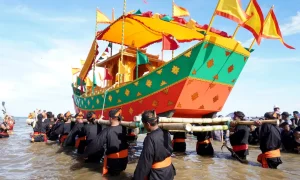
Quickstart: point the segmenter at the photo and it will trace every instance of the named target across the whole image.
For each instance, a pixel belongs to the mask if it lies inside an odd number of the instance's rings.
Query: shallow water
[[[118,177],[103,177],[100,173],[101,166],[98,164],[87,164],[83,163],[81,158],[76,155],[75,151],[71,148],[62,150],[55,142],[46,143],[30,143],[30,139],[29,135],[33,129],[25,123],[26,119],[16,119],[16,124],[14,128],[14,134],[6,139],[0,139],[0,179],[22,180],[59,179],[64,180],[79,179],[98,180],[103,179],[108,180],[131,179],[133,173],[140,153],[142,148],[143,135],[140,135],[136,147],[134,144],[130,150],[129,163],[126,170]],[[187,152],[184,154],[175,154],[172,160],[177,172],[175,179],[180,180],[218,179],[219,180],[225,179],[248,180],[264,179],[268,180],[283,179],[299,179],[300,175],[300,155],[292,154],[282,154],[282,158],[283,164],[279,166],[277,170],[265,169],[261,168],[255,160],[260,151],[257,147],[251,147],[248,159],[251,163],[246,165],[232,159],[229,152],[223,148],[224,152],[221,151],[221,144],[218,142],[213,142],[216,155],[212,158],[198,156],[195,152],[195,139],[191,137],[187,141]]]

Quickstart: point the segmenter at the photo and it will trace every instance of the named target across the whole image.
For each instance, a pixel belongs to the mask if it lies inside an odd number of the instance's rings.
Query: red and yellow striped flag
[[[96,19],[97,25],[99,23],[110,24],[111,22],[108,17],[103,14],[98,8],[96,11]]]
[[[218,15],[227,18],[236,22],[240,24],[244,24],[247,20],[249,18],[241,7],[241,5],[240,0],[219,0],[219,2],[215,12]]]
[[[277,19],[273,10],[273,8],[272,7],[268,14],[264,22],[264,25],[262,35],[263,38],[272,39],[279,39],[286,47],[291,49],[295,49],[295,48],[289,45],[284,42],[282,36]]]
[[[188,10],[184,8],[177,5],[173,2],[173,8],[172,6],[173,10],[173,16],[181,17],[186,16],[190,16],[190,14]]]
[[[251,32],[253,32],[252,33],[256,40],[258,45],[260,44],[261,40],[260,36],[261,36],[263,29],[264,19],[262,11],[259,5],[256,0],[251,0],[246,11],[246,13],[248,16],[252,16],[244,23],[246,24],[240,25],[243,27]]]

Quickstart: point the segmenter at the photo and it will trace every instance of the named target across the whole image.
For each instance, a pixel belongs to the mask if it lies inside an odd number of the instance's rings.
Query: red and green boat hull
[[[120,107],[125,121],[133,121],[134,116],[141,114],[144,110],[155,109],[158,114],[174,110],[174,117],[199,117],[211,113],[221,111],[249,56],[249,52],[234,40],[222,37],[206,36],[203,41],[150,73],[122,87],[108,91],[107,94],[98,94],[88,97],[83,97],[78,89],[73,88],[74,92],[73,99],[76,112],[81,111],[85,113],[89,111],[95,111],[98,117],[103,113],[105,119],[108,119],[108,113],[111,109]]]

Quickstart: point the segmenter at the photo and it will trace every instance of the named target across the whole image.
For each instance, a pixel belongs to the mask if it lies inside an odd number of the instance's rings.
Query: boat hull
[[[103,114],[104,118],[108,120],[108,112],[114,108],[121,107],[123,117],[125,121],[133,121],[134,116],[141,114],[144,110],[155,109],[158,114],[174,110],[174,117],[199,117],[211,113],[221,111],[249,56],[249,52],[234,40],[226,38],[210,36],[208,35],[203,41],[183,53],[169,62],[146,75],[134,81],[119,88],[113,89],[106,93],[100,92],[95,92],[94,96],[86,97],[80,94],[78,88],[73,88],[74,92],[73,99],[76,112],[81,111],[85,113],[89,111],[94,111],[99,118]]]

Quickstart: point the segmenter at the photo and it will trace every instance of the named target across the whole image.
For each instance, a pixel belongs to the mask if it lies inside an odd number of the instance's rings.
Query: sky
[[[71,67],[79,67],[79,59],[85,59],[91,45],[95,31],[95,11],[97,7],[110,18],[112,13],[112,8],[115,8],[115,17],[122,15],[123,1],[117,0],[104,1],[97,0],[42,0],[0,0],[0,101],[5,101],[8,112],[15,116],[26,116],[36,108],[50,110],[56,114],[68,111],[74,112],[71,84],[72,80]],[[280,106],[282,111],[287,111],[291,113],[295,110],[300,110],[300,85],[299,81],[300,73],[300,11],[299,0],[280,1],[276,0],[258,0],[265,17],[271,6],[275,6],[274,10],[286,43],[296,48],[296,50],[289,50],[277,40],[263,40],[260,46],[254,45],[255,50],[248,61],[233,89],[223,109],[219,114],[226,115],[237,110],[243,111],[248,116],[259,116],[268,111],[272,111],[274,105]],[[217,4],[217,0],[174,0],[177,4],[189,10],[191,17],[201,24],[208,24]],[[127,0],[126,11],[134,10],[151,11],[163,14],[172,14],[172,0],[147,0],[147,4],[142,0]],[[233,35],[237,24],[227,19],[217,16],[212,26]],[[254,36],[248,31],[241,28],[235,38],[248,48]],[[147,52],[159,54],[160,45],[156,44],[148,48]],[[180,49],[175,51],[175,55],[190,47],[193,43],[180,44]],[[99,41],[100,47],[100,53],[104,50],[107,43]],[[245,10],[249,0],[242,0],[242,5]],[[170,52],[165,52],[165,58],[170,60]],[[107,25],[98,25],[98,30],[103,29]],[[119,47],[114,46],[113,52],[119,51]]]

